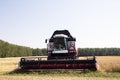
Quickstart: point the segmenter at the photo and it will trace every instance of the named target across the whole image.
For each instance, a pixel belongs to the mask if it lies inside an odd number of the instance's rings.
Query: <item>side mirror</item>
[[[47,43],[47,39],[45,39],[45,43]]]
[[[74,38],[74,41],[76,41],[76,38]]]

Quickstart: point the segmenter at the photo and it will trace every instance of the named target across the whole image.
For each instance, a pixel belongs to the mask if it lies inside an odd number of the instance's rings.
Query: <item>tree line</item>
[[[38,48],[34,49],[29,47],[21,46],[13,44],[11,44],[2,40],[0,40],[0,57],[14,57],[29,56],[46,56],[47,54],[45,47],[44,49],[40,49]],[[99,56],[120,56],[120,48],[78,48],[78,55],[81,56],[94,56],[92,55]]]
[[[78,48],[78,55],[81,56],[120,56],[120,48]]]
[[[28,56],[41,56],[45,55],[46,51],[46,49],[37,49],[39,48],[34,49],[29,47],[21,46],[13,44],[11,44],[5,41],[1,40],[0,41],[0,57],[15,57]]]

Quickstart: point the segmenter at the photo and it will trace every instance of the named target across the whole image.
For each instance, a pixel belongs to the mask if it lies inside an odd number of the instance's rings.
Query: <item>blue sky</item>
[[[77,41],[76,43],[78,47],[83,48],[90,47],[88,48],[105,47],[120,47],[120,0],[0,0],[0,39],[7,41],[14,44],[26,46],[34,48],[46,48],[45,39],[51,37],[52,34],[55,30],[68,29],[75,38],[76,36]]]

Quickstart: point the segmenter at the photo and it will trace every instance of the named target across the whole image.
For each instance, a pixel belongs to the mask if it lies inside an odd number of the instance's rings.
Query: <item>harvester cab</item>
[[[54,32],[51,38],[47,41],[46,39],[46,42],[48,42],[47,45],[48,60],[52,59],[56,59],[54,58],[59,59],[65,59],[63,58],[68,59],[75,59],[77,55],[77,51],[75,45],[76,39],[72,37],[70,33],[66,30],[58,30]]]
[[[19,64],[20,62],[20,69],[25,70],[38,70],[39,68],[39,72],[41,70],[46,70],[51,69],[49,70],[56,69],[61,69],[59,70],[63,69],[66,70],[71,69],[78,70],[76,69],[84,70],[82,69],[86,70],[84,69],[91,70],[95,70],[99,69],[97,67],[97,61],[94,55],[93,58],[87,59],[76,58],[78,53],[75,45],[76,39],[73,37],[71,35],[68,30],[56,30],[53,34],[50,39],[46,39],[45,41],[47,44],[47,51],[48,55],[46,60],[42,60],[41,58],[43,57],[26,58],[21,58]]]

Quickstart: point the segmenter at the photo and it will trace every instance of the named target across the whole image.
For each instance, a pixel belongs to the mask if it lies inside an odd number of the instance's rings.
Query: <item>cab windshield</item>
[[[62,37],[56,37],[58,38],[54,38],[54,49],[57,50],[66,50],[66,38]]]

